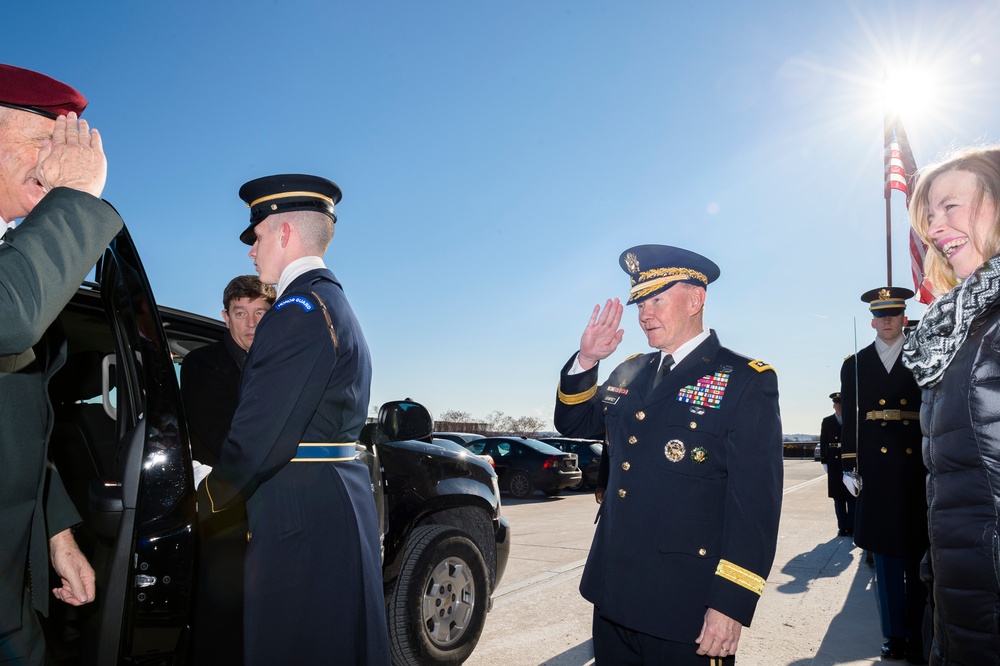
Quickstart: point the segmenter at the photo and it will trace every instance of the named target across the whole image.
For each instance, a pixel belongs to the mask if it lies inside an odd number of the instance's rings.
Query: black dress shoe
[[[908,640],[906,641],[905,658],[907,663],[921,665],[927,664],[927,661],[924,657],[922,645],[919,640]]]
[[[848,536],[848,531],[845,529],[839,529],[837,535],[839,537],[844,537]]]
[[[906,655],[906,641],[902,638],[894,638],[886,638],[881,649],[881,659],[886,660],[903,660]]]
[[[865,563],[870,567],[874,567],[874,560],[873,555],[871,551],[867,551],[866,554],[865,559]]]

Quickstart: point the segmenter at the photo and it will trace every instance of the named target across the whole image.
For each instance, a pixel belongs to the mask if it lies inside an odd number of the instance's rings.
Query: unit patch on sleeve
[[[310,312],[316,308],[309,299],[301,295],[291,295],[282,299],[273,306],[276,310],[280,310],[286,306],[294,304],[299,306],[307,312]]]
[[[730,374],[726,372],[717,372],[711,375],[707,375],[699,379],[696,385],[689,385],[681,389],[677,396],[677,401],[716,409],[720,408]]]

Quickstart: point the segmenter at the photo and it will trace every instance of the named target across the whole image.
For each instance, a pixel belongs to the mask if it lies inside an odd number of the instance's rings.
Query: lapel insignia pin
[[[696,463],[703,463],[707,458],[707,450],[703,447],[697,447],[693,449],[691,455],[691,459]]]

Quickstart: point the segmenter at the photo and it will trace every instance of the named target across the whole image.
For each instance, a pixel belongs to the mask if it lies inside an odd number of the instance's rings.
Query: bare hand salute
[[[103,151],[102,140],[96,129],[92,130],[86,120],[80,119],[73,111],[66,116],[60,116],[56,119],[52,139],[46,142],[39,152],[39,158],[35,173],[35,177],[47,192],[59,186],[80,190],[99,198],[106,182],[107,170],[107,162]]]
[[[589,370],[600,361],[611,355],[622,341],[624,332],[619,326],[623,312],[623,305],[616,299],[608,299],[603,309],[598,304],[594,309],[589,322],[581,338],[580,349],[577,359],[584,370]]]

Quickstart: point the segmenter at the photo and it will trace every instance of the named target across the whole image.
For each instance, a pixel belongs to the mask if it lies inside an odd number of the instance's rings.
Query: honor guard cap
[[[282,174],[259,178],[246,183],[239,189],[239,196],[250,209],[250,224],[240,235],[240,240],[247,245],[253,245],[256,239],[253,228],[269,215],[304,210],[321,212],[328,215],[336,223],[337,219],[334,210],[335,204],[339,203],[342,197],[341,189],[334,182],[317,176],[298,174]]]
[[[696,285],[704,288],[719,277],[720,269],[714,262],[696,253],[680,248],[662,245],[641,245],[629,249],[622,253],[619,262],[623,270],[629,275],[631,287],[628,304],[637,303],[661,292],[680,282]]]
[[[71,112],[81,114],[88,104],[86,98],[75,89],[59,81],[40,73],[6,64],[0,64],[0,105],[33,113],[53,119]]]
[[[899,287],[882,287],[868,291],[861,295],[861,300],[869,304],[869,309],[874,317],[896,316],[905,313],[905,300],[914,296],[914,292],[908,289]]]
[[[830,394],[829,398],[833,401],[831,402],[838,404],[842,402],[841,393],[839,392],[835,392]]]

